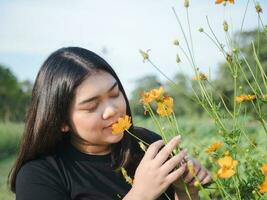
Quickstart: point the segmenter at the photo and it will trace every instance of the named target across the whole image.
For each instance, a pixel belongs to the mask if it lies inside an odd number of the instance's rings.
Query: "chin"
[[[112,140],[111,138],[112,142],[110,143],[117,143],[121,141],[124,135],[124,133],[120,134],[114,135],[112,135]]]

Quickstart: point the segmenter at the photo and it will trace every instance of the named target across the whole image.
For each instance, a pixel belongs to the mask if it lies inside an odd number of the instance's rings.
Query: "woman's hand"
[[[180,137],[175,137],[168,143],[163,147],[164,143],[162,140],[152,143],[147,150],[144,156],[136,170],[134,178],[134,182],[131,191],[126,195],[127,199],[135,199],[150,200],[155,199],[161,195],[173,182],[183,175],[186,170],[186,164],[181,164],[182,160],[184,159],[187,154],[186,150],[181,151],[179,154],[173,157],[168,160],[168,159],[172,152],[175,148],[181,141]],[[174,168],[177,166],[181,166],[176,169]]]
[[[198,191],[197,187],[192,187],[196,184],[199,184],[204,185],[210,182],[211,182],[212,179],[210,174],[209,173],[197,160],[190,158],[187,162],[186,164],[187,166],[183,180],[179,179],[176,180],[173,184],[174,187],[176,191],[181,192],[185,192],[183,182],[187,184],[190,193],[192,194],[198,192]]]
[[[185,183],[190,184],[188,185],[192,186],[197,183],[204,185],[212,181],[211,176],[208,171],[208,170],[205,169],[197,160],[190,158],[187,163],[187,174],[184,179]]]
[[[184,182],[187,186],[187,188],[190,195],[190,198],[194,200],[199,200],[198,191],[198,187],[195,187],[195,184],[199,184],[204,185],[210,182],[211,181],[211,177],[208,171],[197,161],[191,158],[190,159],[186,159],[188,160],[186,164],[187,166],[183,180],[181,179],[177,179],[173,184],[173,186],[176,192],[175,196],[175,200],[184,199],[188,199],[188,195],[185,190],[184,186]]]

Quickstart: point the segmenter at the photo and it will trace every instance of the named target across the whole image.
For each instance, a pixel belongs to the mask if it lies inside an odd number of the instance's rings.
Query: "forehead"
[[[104,71],[97,71],[95,72],[94,72],[90,75],[76,88],[75,93],[75,102],[80,101],[85,99],[88,98],[103,94],[103,93],[107,92],[110,88],[116,81],[116,79],[110,74]]]

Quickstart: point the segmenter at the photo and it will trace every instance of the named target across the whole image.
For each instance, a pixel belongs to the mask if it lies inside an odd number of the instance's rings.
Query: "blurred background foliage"
[[[170,96],[174,97],[174,111],[182,127],[183,135],[187,135],[185,143],[193,150],[192,154],[197,157],[202,147],[211,142],[211,140],[216,140],[217,131],[212,121],[205,116],[206,114],[200,105],[198,105],[194,99],[193,87],[197,93],[197,86],[190,76],[179,72],[170,78],[176,83],[175,87],[170,83],[160,81],[157,76],[152,75],[141,77],[137,80],[135,87],[130,96],[130,102],[135,123],[139,126],[144,126],[152,130],[157,131],[148,116],[144,115],[144,110],[140,102],[140,93],[162,85]],[[9,192],[6,185],[7,175],[14,161],[17,150],[23,130],[25,115],[31,96],[31,91],[34,84],[30,81],[26,80],[22,81],[18,80],[14,74],[3,63],[0,66],[0,169],[0,199],[13,199],[14,195]],[[251,41],[254,41],[256,47],[260,46],[258,55],[266,75],[267,73],[267,37],[256,31],[251,31],[240,34],[237,33],[235,37],[238,43],[242,45],[238,51],[242,51],[244,56],[256,72],[257,68],[253,55],[253,51]],[[221,95],[229,109],[233,109],[233,100],[234,96],[233,83],[233,79],[228,69],[226,61],[219,64],[217,72],[214,77],[207,82],[212,86],[210,91]],[[244,74],[247,76],[252,85],[256,84],[247,67],[243,67],[243,74],[238,74],[238,87],[242,85],[239,89],[239,95],[244,93],[249,94],[254,94],[250,87],[244,79]],[[257,123],[254,123],[255,116],[252,111],[252,107],[251,103],[244,104],[246,113],[252,113],[252,116],[247,116],[251,122],[251,134],[257,134],[262,131],[258,129]],[[266,118],[267,108],[266,103],[262,110]],[[220,104],[217,108],[220,109]],[[192,143],[192,140],[197,142]]]

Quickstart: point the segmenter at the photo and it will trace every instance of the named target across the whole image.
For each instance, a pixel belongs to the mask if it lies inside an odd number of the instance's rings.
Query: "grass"
[[[15,199],[15,195],[8,189],[7,182],[7,177],[12,165],[13,165],[15,158],[15,156],[13,155],[1,160],[0,161],[0,195],[0,199],[7,200],[11,200]]]
[[[212,143],[221,139],[221,137],[213,121],[210,120],[204,117],[182,117],[177,119],[180,126],[181,133],[182,137],[182,146],[188,149],[190,154],[199,159],[202,164],[206,165],[207,161],[207,156],[204,150]],[[15,199],[15,196],[8,190],[7,185],[7,176],[15,159],[15,155],[20,140],[21,134],[23,128],[23,124],[19,124],[9,123],[6,124],[0,123],[0,199],[10,200],[11,199]],[[259,144],[266,140],[261,140],[266,137],[263,131],[257,122],[248,120],[250,125],[247,126],[248,138],[255,138],[255,142]],[[159,132],[156,126],[154,126],[152,119],[145,119],[134,117],[135,125],[145,127],[155,132]],[[166,126],[166,132],[168,132],[168,126]],[[266,148],[261,150],[266,152]]]
[[[23,124],[21,123],[1,123],[0,121],[0,159],[8,156],[17,152],[17,150],[20,140],[21,134],[23,130]]]

